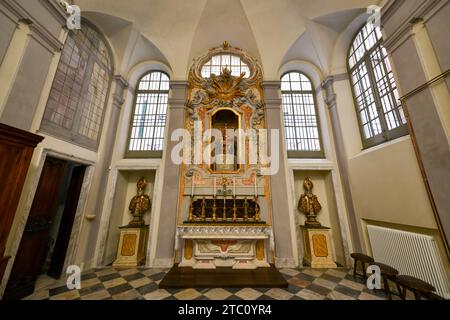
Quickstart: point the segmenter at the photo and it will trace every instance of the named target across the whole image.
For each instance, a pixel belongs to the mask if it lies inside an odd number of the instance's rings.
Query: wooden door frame
[[[88,192],[92,183],[95,163],[89,160],[80,158],[64,153],[50,149],[43,149],[39,160],[39,164],[33,177],[30,183],[31,185],[30,190],[26,198],[26,204],[21,212],[16,212],[16,217],[20,217],[18,224],[17,231],[13,239],[10,253],[11,258],[6,268],[2,282],[0,285],[0,300],[2,298],[11,274],[12,269],[23,235],[24,231],[35,195],[42,173],[43,168],[47,157],[50,157],[86,166],[82,187],[74,220],[69,243],[64,263],[63,274],[69,265],[74,263],[75,258],[74,256],[77,250],[83,223],[83,214],[88,198]]]

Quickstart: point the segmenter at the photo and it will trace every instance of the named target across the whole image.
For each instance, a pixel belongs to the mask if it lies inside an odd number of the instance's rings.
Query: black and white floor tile
[[[290,286],[285,289],[265,288],[241,288],[189,289],[159,289],[158,285],[169,269],[119,269],[108,267],[89,271],[82,273],[81,290],[68,290],[64,278],[58,281],[47,278],[39,279],[34,293],[24,299],[35,300],[102,300],[106,299],[123,300],[160,300],[164,299],[189,300],[305,300],[386,300],[386,296],[382,290],[375,291],[367,289],[364,279],[354,278],[351,271],[347,269],[282,269],[280,270]],[[394,300],[400,298],[393,296]]]

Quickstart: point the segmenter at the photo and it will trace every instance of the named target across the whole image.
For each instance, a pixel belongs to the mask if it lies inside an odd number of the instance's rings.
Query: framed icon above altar
[[[214,146],[214,148],[210,152],[212,161],[210,161],[209,170],[211,174],[239,174],[242,168],[242,161],[239,161],[244,153],[242,149],[243,141],[240,139],[245,139],[239,133],[242,128],[242,114],[237,110],[230,108],[219,108],[207,113],[208,122],[208,129],[215,130],[216,134],[211,138],[208,145],[209,147]],[[215,140],[219,131],[221,136],[221,142],[215,144]]]

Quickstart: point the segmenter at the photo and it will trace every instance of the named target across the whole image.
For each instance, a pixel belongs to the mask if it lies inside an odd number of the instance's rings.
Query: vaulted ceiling
[[[193,58],[226,40],[232,45],[242,48],[261,61],[266,79],[277,79],[280,65],[294,59],[305,59],[315,64],[325,72],[329,70],[334,43],[341,33],[353,19],[365,12],[367,7],[372,4],[378,4],[382,1],[365,0],[184,0],[75,0],[74,3],[80,6],[83,15],[98,25],[105,33],[112,43],[118,72],[125,72],[134,64],[144,60],[158,60],[170,66],[175,80],[185,78]]]

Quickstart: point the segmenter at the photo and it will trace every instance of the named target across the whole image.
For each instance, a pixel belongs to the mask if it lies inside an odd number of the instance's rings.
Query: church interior
[[[449,300],[450,296],[450,44],[447,32],[450,26],[449,0],[114,0],[0,0],[0,300],[159,300],[166,299],[189,300]]]

